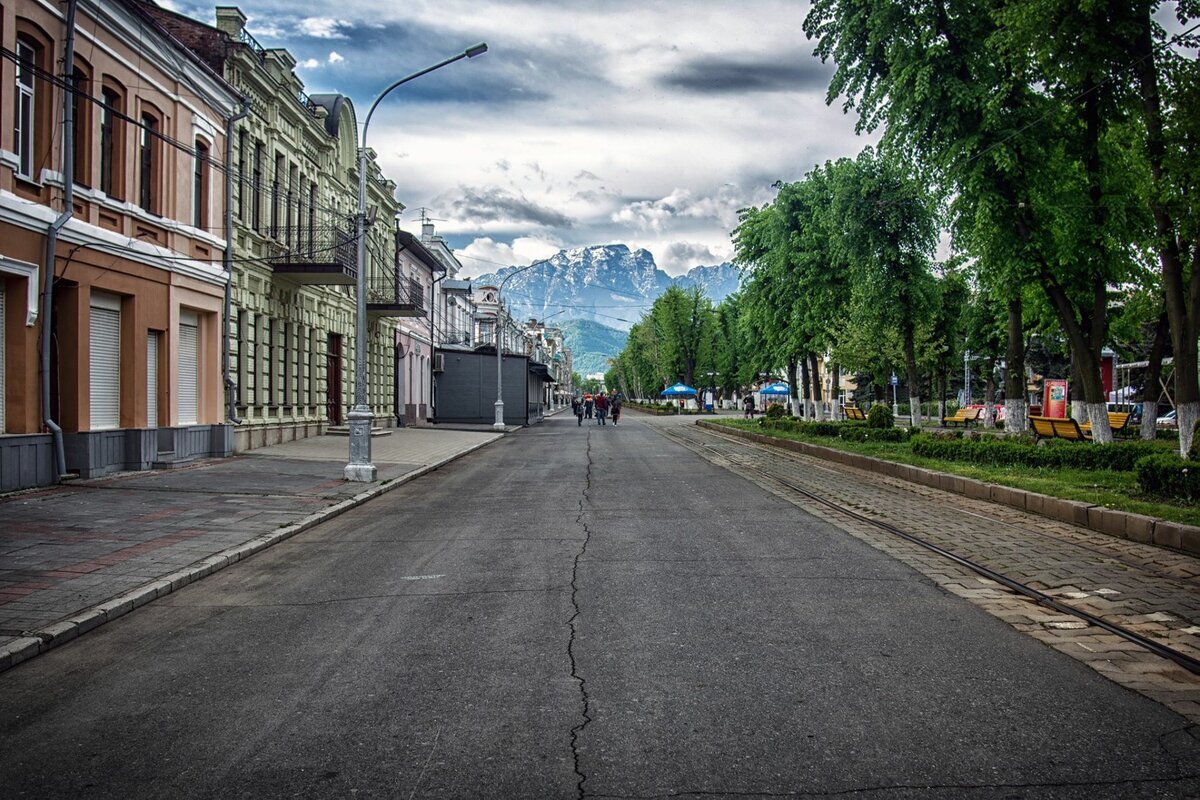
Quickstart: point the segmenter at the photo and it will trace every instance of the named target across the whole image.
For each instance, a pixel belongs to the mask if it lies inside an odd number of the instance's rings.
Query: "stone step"
[[[174,450],[167,452],[159,452],[155,461],[151,462],[151,469],[158,470],[167,470],[180,468],[191,465],[198,460],[195,456],[176,458]]]
[[[350,436],[350,429],[348,425],[341,426],[331,426],[325,430],[325,435],[342,436]],[[390,428],[386,428],[372,427],[371,432],[371,437],[391,436],[394,429]]]

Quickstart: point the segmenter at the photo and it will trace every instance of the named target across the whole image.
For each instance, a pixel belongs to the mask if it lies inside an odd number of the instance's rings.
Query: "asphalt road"
[[[0,675],[0,793],[5,797],[122,797],[869,797],[1072,798],[1200,796],[1200,746],[1182,719],[936,588],[911,569],[657,435],[645,418],[629,415],[620,427],[583,426],[564,416],[515,435]]]

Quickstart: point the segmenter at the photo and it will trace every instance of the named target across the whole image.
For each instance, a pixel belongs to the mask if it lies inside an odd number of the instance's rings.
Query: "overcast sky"
[[[249,0],[238,5],[249,18],[247,29],[265,46],[290,49],[308,93],[338,92],[351,97],[362,120],[374,99],[389,83],[485,40],[489,53],[455,63],[394,90],[375,113],[368,136],[387,176],[397,181],[406,229],[419,230],[419,209],[424,207],[460,255],[469,275],[492,270],[499,264],[526,264],[567,247],[620,243],[651,250],[659,266],[674,276],[695,265],[720,263],[731,258],[730,234],[739,208],[770,201],[775,180],[793,180],[824,159],[856,154],[866,142],[853,134],[853,120],[823,102],[830,70],[815,58],[801,28],[807,3],[770,0],[687,2],[679,0],[531,0],[523,3],[458,0],[387,2],[380,0]],[[211,23],[215,6],[182,0],[162,4]]]

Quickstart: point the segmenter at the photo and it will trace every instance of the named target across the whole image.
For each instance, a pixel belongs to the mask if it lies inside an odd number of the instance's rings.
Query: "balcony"
[[[271,259],[274,274],[287,278],[296,283],[306,285],[355,285],[357,278],[357,249],[353,233],[337,225],[301,227],[288,232],[284,240],[293,245],[282,255]]]
[[[466,329],[458,329],[452,328],[446,330],[440,338],[441,344],[445,346],[452,346],[465,347],[469,348],[473,346],[471,331]]]
[[[419,317],[425,315],[423,286],[418,282],[391,274],[370,277],[367,282],[366,308],[369,319],[405,317]]]

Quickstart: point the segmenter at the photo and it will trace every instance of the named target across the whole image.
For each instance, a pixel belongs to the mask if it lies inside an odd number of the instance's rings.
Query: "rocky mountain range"
[[[473,285],[498,285],[507,278],[502,294],[505,305],[516,318],[545,320],[564,328],[564,336],[575,357],[575,371],[583,374],[606,371],[608,358],[615,356],[624,345],[627,332],[651,307],[656,299],[672,284],[684,287],[699,286],[715,304],[739,289],[741,277],[738,268],[730,263],[694,267],[684,275],[672,277],[657,267],[652,254],[644,249],[631,250],[623,243],[563,250],[550,258],[525,267],[512,266],[471,278]]]

